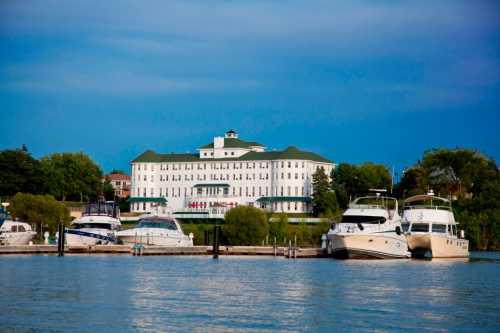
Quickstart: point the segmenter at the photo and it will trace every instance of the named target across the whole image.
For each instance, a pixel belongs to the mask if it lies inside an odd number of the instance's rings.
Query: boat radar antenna
[[[430,189],[427,194],[429,196],[434,196],[435,195],[433,189]]]
[[[378,198],[379,197],[381,197],[379,196],[383,193],[386,193],[387,191],[387,189],[378,189],[372,188],[374,189],[369,189],[370,192],[374,192]]]

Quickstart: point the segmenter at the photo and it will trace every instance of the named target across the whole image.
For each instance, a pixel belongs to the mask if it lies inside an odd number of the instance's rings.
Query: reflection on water
[[[218,260],[204,257],[67,256],[63,258],[51,256],[0,256],[0,331],[25,332],[208,332],[352,332],[423,332],[499,332],[500,328],[496,317],[500,310],[500,259],[496,254],[488,255],[489,260],[439,260],[337,261],[328,259],[300,260],[266,257],[222,257]]]

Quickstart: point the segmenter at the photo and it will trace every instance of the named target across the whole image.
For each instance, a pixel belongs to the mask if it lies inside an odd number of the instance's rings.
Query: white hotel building
[[[229,209],[238,205],[251,205],[275,212],[306,213],[311,211],[312,175],[318,168],[323,167],[328,175],[335,166],[332,162],[315,153],[301,151],[294,147],[289,147],[282,151],[266,151],[264,146],[258,143],[240,140],[236,132],[228,131],[224,137],[215,137],[212,143],[200,147],[197,154],[159,154],[149,150],[140,155],[131,162],[132,174],[131,199],[131,212],[150,212],[160,208],[177,215],[195,214],[206,214],[222,216]]]

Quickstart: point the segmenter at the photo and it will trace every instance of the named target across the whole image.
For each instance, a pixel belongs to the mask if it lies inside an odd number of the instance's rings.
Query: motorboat
[[[360,197],[353,201],[343,215],[340,223],[333,223],[327,235],[328,244],[327,248],[329,254],[338,259],[388,259],[409,258],[410,254],[408,251],[407,241],[402,229],[401,222],[401,218],[398,212],[398,201],[394,198],[382,196],[378,193],[373,196]]]
[[[134,228],[117,232],[118,241],[124,244],[136,244],[153,245],[173,247],[189,247],[193,246],[193,235],[191,234],[188,236],[183,233],[180,223],[175,218],[159,216],[146,216],[139,219],[137,226]]]
[[[448,258],[460,258],[469,256],[469,241],[464,238],[463,230],[461,230],[461,238],[457,234],[457,228],[458,224],[455,220],[450,200],[444,198],[436,197],[432,191],[424,195],[416,195],[405,200],[402,222],[407,230],[406,235],[409,249],[413,257]]]
[[[23,222],[12,220],[12,217],[7,213],[6,208],[8,205],[8,203],[2,203],[2,207],[0,209],[0,245],[26,245],[36,236],[36,232],[33,231],[30,224]]]
[[[86,204],[82,212],[82,216],[76,219],[71,223],[70,228],[66,230],[66,244],[69,246],[84,246],[99,245],[116,244],[116,237],[115,233],[120,230],[121,226],[120,217],[120,211],[118,205],[112,201],[98,201],[100,202]]]

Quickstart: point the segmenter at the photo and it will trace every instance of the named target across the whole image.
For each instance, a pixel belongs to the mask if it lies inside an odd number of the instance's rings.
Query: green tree
[[[225,224],[223,228],[223,232],[231,245],[259,245],[265,238],[268,233],[268,222],[266,214],[260,209],[254,207],[242,205],[231,209],[225,214]]]
[[[313,189],[312,202],[313,214],[316,216],[331,216],[335,213],[338,208],[337,200],[334,192],[332,191],[328,176],[325,172],[324,168],[319,167],[312,177],[312,183]]]
[[[94,199],[103,194],[103,175],[101,169],[88,156],[83,153],[57,153],[40,159],[41,167],[44,178],[44,193],[50,194],[61,200],[76,200],[74,201]]]
[[[332,188],[336,194],[336,196],[341,208],[347,208],[349,201],[357,197],[368,194],[370,189],[390,189],[392,179],[388,169],[383,165],[379,164],[367,163],[358,166],[345,163],[340,163],[332,172],[331,176],[332,180]]]
[[[19,192],[39,193],[41,181],[40,168],[39,162],[32,157],[28,152],[26,146],[24,149],[8,150],[4,150],[0,152],[0,196],[12,196]]]
[[[270,223],[269,228],[270,242],[272,243],[275,236],[277,244],[281,244],[284,240],[286,237],[287,228],[288,222],[288,218],[287,214],[283,213],[279,213]]]
[[[43,229],[41,227],[42,224],[52,233],[56,231],[59,222],[69,223],[71,219],[69,211],[65,205],[55,200],[54,197],[47,195],[37,195],[22,193],[17,193],[12,199],[10,203],[9,209],[12,213],[13,217],[25,222],[37,224],[39,230]]]

